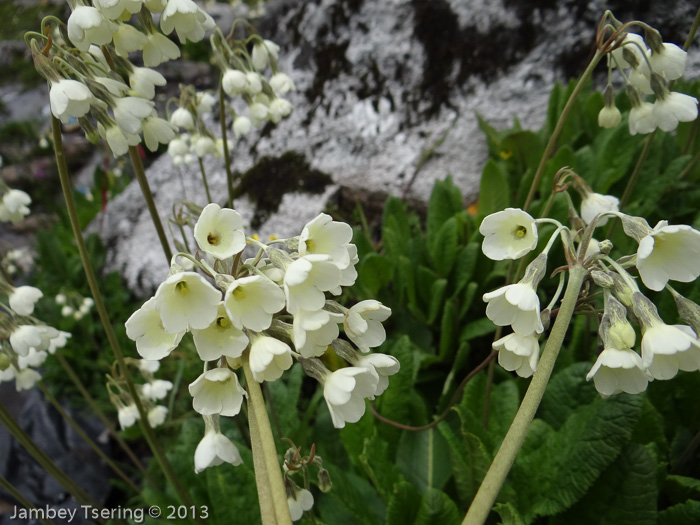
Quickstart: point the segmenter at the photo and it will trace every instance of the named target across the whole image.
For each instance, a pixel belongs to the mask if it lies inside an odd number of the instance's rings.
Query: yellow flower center
[[[231,324],[229,320],[227,318],[223,317],[218,317],[216,322],[218,327],[224,329],[228,328]]]
[[[216,246],[220,243],[221,239],[220,233],[216,232],[210,232],[207,236],[207,242],[211,245]]]
[[[527,228],[521,225],[520,225],[515,228],[515,229],[513,233],[516,238],[522,238],[526,236],[527,234]]]
[[[180,293],[181,295],[185,296],[189,294],[189,288],[187,283],[183,280],[183,281],[178,282],[175,287],[176,291]]]
[[[233,290],[233,294],[237,300],[244,300],[246,296],[246,293],[244,289],[243,291],[243,288],[239,286]]]
[[[307,251],[313,253],[315,249],[315,242],[312,240],[310,239],[305,241]]]

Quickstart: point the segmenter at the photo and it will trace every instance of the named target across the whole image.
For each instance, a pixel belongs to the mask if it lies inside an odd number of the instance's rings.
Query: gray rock
[[[262,129],[237,143],[233,154],[235,171],[242,173],[291,151],[307,161],[311,169],[328,174],[333,181],[314,194],[295,187],[285,194],[273,214],[247,196],[236,200],[236,207],[261,235],[297,236],[305,222],[324,209],[327,201],[340,187],[426,200],[435,181],[450,174],[466,196],[475,195],[487,153],[485,141],[477,125],[477,112],[497,128],[508,127],[516,116],[525,128],[536,129],[543,125],[550,90],[555,82],[580,74],[592,53],[595,28],[605,8],[610,8],[620,20],[641,19],[660,29],[665,39],[682,44],[697,7],[690,1],[678,0],[652,6],[632,1],[603,2],[486,0],[385,0],[374,3],[360,0],[268,1],[266,14],[256,23],[262,35],[282,45],[279,68],[293,78],[298,90],[288,96],[296,110],[277,126]],[[107,208],[102,235],[110,246],[109,267],[121,271],[131,288],[144,295],[151,293],[168,272],[156,236],[135,182]],[[162,215],[170,213],[173,203],[184,197],[205,204],[198,170],[186,167],[181,174],[166,155],[149,167],[148,174]],[[221,204],[225,202],[225,174],[221,162],[211,158],[205,162],[211,188]],[[263,170],[257,170],[255,191],[277,190],[287,171],[294,178],[293,170],[277,163],[276,177],[269,179]],[[421,157],[444,134],[446,138],[416,174]],[[693,78],[700,69],[698,53],[690,55],[687,78]]]

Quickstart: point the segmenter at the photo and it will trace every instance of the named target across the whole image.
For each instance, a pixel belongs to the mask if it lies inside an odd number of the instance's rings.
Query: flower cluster
[[[81,319],[90,312],[94,305],[94,300],[89,297],[82,297],[75,293],[60,293],[55,296],[55,301],[57,305],[61,306],[61,315],[64,317],[70,317],[77,321]]]
[[[198,251],[205,259],[182,253],[175,256],[194,263],[201,273],[173,264],[170,273],[151,298],[126,321],[126,330],[143,359],[159,360],[171,354],[188,331],[192,334],[196,351],[204,363],[204,371],[189,387],[194,409],[206,418],[207,439],[221,442],[225,439],[218,429],[218,417],[238,415],[246,392],[240,384],[235,370],[246,359],[255,382],[275,381],[298,360],[306,372],[322,384],[326,401],[336,427],[357,421],[365,411],[365,399],[381,394],[388,387],[388,376],[399,371],[399,362],[390,356],[368,352],[382,344],[386,336],[382,323],[391,311],[376,300],[363,301],[349,309],[326,297],[327,292],[338,296],[344,287],[353,285],[356,278],[357,249],[351,242],[353,231],[347,224],[334,221],[327,214],[321,214],[304,226],[299,236],[266,244],[244,234],[242,217],[235,211],[212,203],[202,209],[193,230]],[[335,371],[328,370],[319,359],[331,348],[351,365]],[[243,251],[248,243],[260,248],[255,258],[243,259]],[[339,338],[341,325],[349,341]],[[208,458],[215,464],[217,458],[229,461],[218,455]]]
[[[31,202],[30,196],[22,190],[12,189],[8,188],[0,179],[0,222],[10,222],[15,224],[21,221],[30,213],[29,206]]]
[[[632,106],[629,117],[629,129],[631,134],[647,134],[658,128],[664,131],[673,131],[680,122],[694,121],[698,115],[698,100],[691,96],[669,90],[668,83],[681,77],[685,70],[687,59],[687,52],[673,43],[663,42],[659,32],[644,24],[644,36],[628,32],[621,32],[614,49],[607,56],[610,73],[614,67],[622,72],[626,85],[626,90]],[[599,125],[608,128],[617,126],[621,120],[621,115],[614,102],[614,90],[609,80],[605,92],[605,105],[599,114]],[[653,102],[645,101],[645,96],[654,94],[655,98]]]
[[[291,517],[293,521],[298,521],[302,516],[304,512],[310,510],[315,502],[313,496],[309,489],[309,469],[314,466],[317,470],[318,487],[324,493],[329,491],[332,485],[328,471],[323,468],[322,458],[315,453],[315,447],[312,446],[310,456],[301,457],[301,448],[293,446],[286,452],[283,466],[284,474],[284,484]],[[304,488],[300,487],[293,478],[301,473],[303,479]]]

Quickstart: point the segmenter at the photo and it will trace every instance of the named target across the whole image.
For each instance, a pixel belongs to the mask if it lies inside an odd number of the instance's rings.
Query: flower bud
[[[12,362],[10,357],[5,354],[0,354],[0,371],[4,371],[6,370],[10,367]]]
[[[615,282],[612,277],[608,274],[604,272],[598,270],[594,270],[589,274],[595,283],[603,288],[614,288]]]
[[[696,334],[700,334],[700,306],[694,302],[684,297],[671,289],[678,311],[679,317],[690,325],[695,330]]]
[[[326,493],[330,491],[332,487],[332,482],[329,473],[326,469],[322,468],[318,472],[318,484],[319,488],[322,492]]]

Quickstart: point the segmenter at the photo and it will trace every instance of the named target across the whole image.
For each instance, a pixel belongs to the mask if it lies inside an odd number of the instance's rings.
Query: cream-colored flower
[[[158,405],[148,411],[147,416],[150,426],[154,428],[159,426],[164,423],[168,412],[168,408],[164,406]]]
[[[135,404],[131,404],[126,406],[122,406],[118,411],[118,418],[120,425],[123,430],[133,425],[140,417],[139,412]]]
[[[383,305],[379,301],[373,300],[366,300],[358,303],[352,307],[345,313],[344,326],[346,334],[355,345],[363,352],[369,352],[369,349],[380,346],[386,338],[386,332],[382,324],[391,314],[391,309]]]
[[[612,211],[619,211],[619,199],[611,195],[606,195],[590,192],[582,199],[581,206],[581,217],[586,224],[590,224],[595,216],[602,213]],[[608,218],[604,218],[596,223],[597,226],[603,226],[608,222]]]
[[[338,324],[343,322],[344,316],[324,310],[319,310],[311,312],[300,310],[294,316],[292,338],[297,351],[303,358],[320,357],[325,353],[328,347],[339,335],[339,331]]]
[[[353,423],[359,421],[366,409],[365,400],[375,395],[379,379],[378,374],[367,368],[357,367],[346,367],[326,375],[323,381],[324,385],[323,393],[335,427],[343,429],[347,421]]]
[[[212,429],[208,429],[204,437],[196,448],[194,457],[195,473],[199,473],[205,469],[212,466],[217,466],[225,462],[236,466],[242,464],[242,459],[236,446],[225,436],[220,431]]]
[[[525,283],[521,282],[503,287],[492,292],[484,294],[483,299],[487,304],[486,315],[498,326],[506,326],[511,325],[514,331],[523,336],[535,333],[541,334],[544,330],[540,316],[540,303],[536,292],[531,283]]]
[[[215,368],[202,373],[189,387],[189,391],[193,398],[193,407],[199,414],[210,415],[218,414],[224,416],[236,416],[240,411],[244,396],[248,395],[240,385],[236,375],[229,368]]]
[[[353,236],[353,230],[347,223],[333,221],[330,215],[321,213],[305,225],[299,238],[299,244],[298,248],[300,256],[312,254],[328,255],[338,266],[342,270],[350,264],[350,255],[348,249]]]
[[[160,26],[164,34],[169,34],[175,30],[182,45],[188,40],[193,42],[197,42],[203,39],[206,31],[215,28],[215,23],[211,16],[201,9],[191,0],[168,0],[167,4],[161,15]]]
[[[216,319],[212,322],[210,326],[201,330],[192,330],[195,346],[200,358],[204,361],[212,361],[220,358],[224,356],[235,358],[240,357],[247,346],[249,342],[248,338],[242,330],[233,323],[228,315],[223,303],[218,306],[218,311]]]
[[[325,291],[330,291],[334,293],[340,293],[341,272],[330,256],[310,254],[299,258],[287,267],[284,279],[284,289],[287,302],[287,308],[290,313],[295,314],[300,310],[313,311],[322,309],[325,304]]]
[[[698,117],[698,99],[688,95],[676,92],[671,92],[666,94],[663,98],[658,98],[653,105],[652,116],[656,125],[662,130],[668,132],[675,130],[678,126],[679,122],[692,122]]]
[[[222,294],[200,275],[194,272],[180,272],[169,276],[158,288],[155,295],[155,308],[159,311],[164,328],[167,333],[177,333],[190,329],[203,329],[208,327],[216,318]]]
[[[586,377],[587,382],[593,379],[597,390],[604,396],[610,396],[622,392],[633,394],[638,394],[646,389],[651,376],[642,366],[642,360],[638,354],[629,348],[619,349],[613,347],[604,349],[589,372]]]
[[[288,494],[287,501],[292,521],[297,521],[302,518],[303,512],[310,510],[313,506],[314,502],[313,495],[307,489],[295,487],[294,488],[294,494]]]
[[[224,304],[231,320],[239,328],[245,328],[258,332],[265,330],[270,327],[273,315],[283,309],[285,305],[285,294],[277,284],[263,276],[254,275],[234,280],[227,289],[224,300]]]
[[[81,51],[87,51],[91,44],[99,46],[107,44],[111,42],[113,33],[117,30],[117,26],[112,22],[103,16],[97,8],[81,5],[74,9],[67,22],[67,30],[68,36],[72,43]]]
[[[143,45],[143,59],[145,67],[155,67],[167,61],[176,59],[180,57],[180,50],[178,46],[163,34],[157,33],[149,33],[147,37],[148,41]]]
[[[31,286],[21,286],[14,289],[9,296],[9,305],[12,310],[19,315],[28,316],[33,313],[35,304],[43,295],[43,291]]]
[[[291,348],[285,343],[272,337],[264,336],[256,336],[253,340],[250,350],[250,368],[254,379],[259,382],[267,381],[269,382],[277,380],[281,376],[284,371],[289,369],[293,363],[291,352]]]
[[[656,291],[662,290],[669,280],[684,282],[692,282],[700,276],[700,265],[698,261],[700,257],[700,232],[686,225],[673,225],[669,226],[667,221],[660,221],[651,232],[640,240],[637,252],[637,260],[636,264],[643,282],[649,288]]]
[[[194,228],[194,237],[200,249],[206,253],[219,259],[226,259],[242,251],[246,246],[245,236],[242,230],[243,222],[241,216],[234,210],[226,208],[221,208],[218,204],[210,203],[203,210]]]
[[[379,353],[374,353],[365,355],[359,355],[352,365],[373,370],[378,376],[378,381],[374,395],[369,398],[371,399],[382,394],[389,387],[389,376],[396,374],[400,369],[400,363],[396,358],[390,355]]]
[[[80,82],[70,79],[62,79],[56,82],[52,82],[49,96],[51,111],[53,115],[64,123],[68,123],[71,117],[76,118],[82,117],[89,112],[91,104],[95,101],[94,96],[88,87]]]
[[[169,355],[179,344],[185,333],[185,329],[172,333],[166,332],[163,325],[160,314],[156,309],[156,303],[155,298],[151,298],[138,310],[132,314],[125,324],[127,336],[135,342],[139,355],[148,360],[157,361]]]
[[[137,29],[129,24],[125,23],[118,23],[118,29],[113,35],[113,43],[117,54],[123,57],[128,58],[129,53],[144,49],[149,41],[148,37]]]
[[[530,215],[520,209],[509,208],[485,217],[480,226],[479,231],[485,238],[482,244],[482,250],[485,255],[492,260],[517,259],[532,251],[537,246],[538,234],[536,223]]]
[[[512,333],[498,340],[493,343],[493,349],[498,351],[498,363],[505,369],[509,371],[515,371],[518,376],[526,378],[532,376],[537,366],[539,358],[539,344],[537,334],[521,335],[517,333]]]

